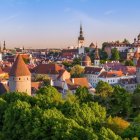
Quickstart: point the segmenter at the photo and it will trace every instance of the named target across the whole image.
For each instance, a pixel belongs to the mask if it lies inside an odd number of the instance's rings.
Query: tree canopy
[[[80,87],[77,89],[75,94],[69,92],[64,98],[54,87],[50,86],[45,86],[38,90],[36,96],[28,96],[27,94],[15,92],[11,93],[7,93],[1,96],[0,97],[0,139],[3,140],[55,140],[59,139],[64,140],[121,140],[127,138],[135,139],[140,138],[140,129],[139,125],[140,121],[140,113],[135,118],[130,114],[133,114],[131,103],[132,95],[122,88],[118,86],[113,87],[104,82],[100,81],[97,86],[95,95],[93,95],[84,87]],[[135,91],[135,95],[139,93],[139,87]],[[128,115],[133,117],[133,120],[129,121]]]

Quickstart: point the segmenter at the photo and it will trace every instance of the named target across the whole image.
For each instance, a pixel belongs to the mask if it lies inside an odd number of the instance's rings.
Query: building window
[[[18,79],[21,80],[21,78]]]

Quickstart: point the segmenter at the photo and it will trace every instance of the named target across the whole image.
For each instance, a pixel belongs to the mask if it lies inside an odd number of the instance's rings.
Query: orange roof
[[[21,55],[18,55],[15,62],[14,63],[10,71],[9,76],[30,76],[31,74],[29,70],[23,60]]]
[[[31,87],[37,89],[37,90],[41,87],[42,83],[43,82],[31,82]]]
[[[100,77],[106,78],[109,77],[107,78],[112,77],[119,77],[123,76],[123,72],[121,71],[111,71],[107,72],[106,71],[102,72],[99,76]]]
[[[73,78],[71,79],[66,79],[66,82],[70,90],[71,89],[75,89],[79,87],[79,86],[84,87],[90,88],[87,78]]]

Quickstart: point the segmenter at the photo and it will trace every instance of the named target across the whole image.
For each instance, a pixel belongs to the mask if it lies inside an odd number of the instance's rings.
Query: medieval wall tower
[[[29,70],[23,60],[21,55],[18,55],[10,71],[9,76],[9,88],[11,92],[17,91],[18,92],[24,92],[28,94],[29,95],[31,95],[31,74]]]

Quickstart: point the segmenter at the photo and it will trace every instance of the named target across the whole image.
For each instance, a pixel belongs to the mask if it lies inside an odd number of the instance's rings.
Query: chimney
[[[74,78],[72,78],[72,82],[74,85]]]

